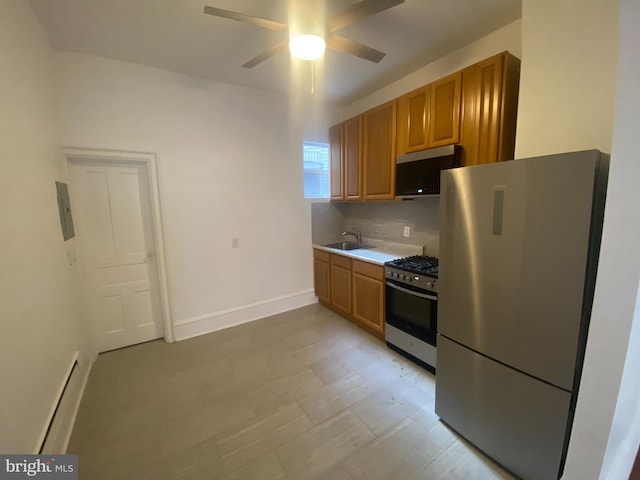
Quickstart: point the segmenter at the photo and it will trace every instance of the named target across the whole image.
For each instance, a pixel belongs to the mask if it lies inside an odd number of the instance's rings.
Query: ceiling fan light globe
[[[315,60],[321,57],[324,53],[326,46],[325,40],[316,35],[304,34],[295,36],[290,39],[289,46],[292,56],[299,59],[306,60]]]

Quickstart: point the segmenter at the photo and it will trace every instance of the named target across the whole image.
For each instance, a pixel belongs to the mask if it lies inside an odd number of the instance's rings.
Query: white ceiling
[[[287,0],[30,0],[55,49],[96,55],[269,91],[288,92],[290,88],[309,88],[311,75],[309,62],[297,61],[295,66],[287,52],[283,52],[251,69],[241,68],[242,64],[287,37],[287,33],[263,29],[254,25],[203,14],[203,6],[208,5],[281,22],[287,23]],[[328,49],[323,62],[316,66],[316,93],[329,103],[348,104],[410,73],[418,68],[495,30],[521,17],[521,0],[407,0],[402,4],[339,30],[340,35],[386,52],[385,58],[377,64]],[[357,2],[353,0],[327,0],[328,14],[336,13]],[[293,69],[300,71],[304,80],[296,84],[291,81]]]

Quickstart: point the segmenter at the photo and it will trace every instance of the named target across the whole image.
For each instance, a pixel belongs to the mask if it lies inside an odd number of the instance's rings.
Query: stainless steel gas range
[[[435,373],[436,363],[437,306],[438,292],[438,258],[425,256],[413,256],[385,262],[385,275],[386,279],[385,294],[386,305],[385,318],[385,339],[388,346]]]

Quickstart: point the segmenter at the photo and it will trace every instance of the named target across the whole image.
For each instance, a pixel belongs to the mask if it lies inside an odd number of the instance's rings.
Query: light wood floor
[[[204,336],[172,344],[156,341],[100,355],[92,370],[67,452],[79,454],[80,479],[154,479],[342,480],[355,479],[509,479],[514,478],[447,428],[434,413],[435,376],[387,348],[385,344],[318,304]]]

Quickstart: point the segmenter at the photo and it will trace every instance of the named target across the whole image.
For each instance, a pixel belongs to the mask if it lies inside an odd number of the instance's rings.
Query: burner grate
[[[387,266],[414,273],[427,275],[437,277],[438,275],[438,259],[434,257],[417,255],[415,256],[406,257],[387,262],[384,264]]]

